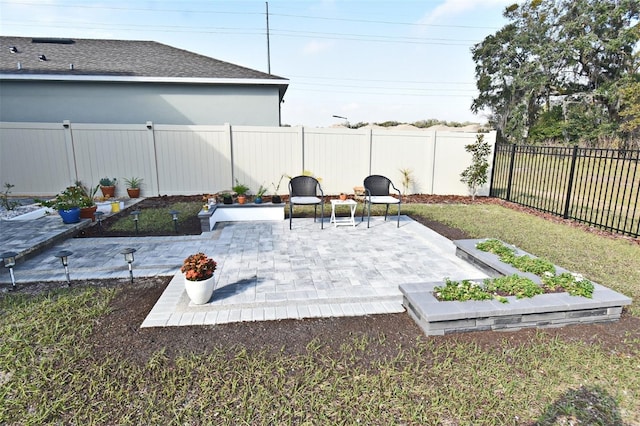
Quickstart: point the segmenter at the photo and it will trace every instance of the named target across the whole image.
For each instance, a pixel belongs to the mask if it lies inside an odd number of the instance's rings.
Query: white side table
[[[357,205],[356,201],[351,199],[343,200],[335,199],[331,200],[332,211],[331,216],[330,223],[333,223],[336,227],[340,225],[350,225],[355,227],[355,213]],[[350,217],[337,219],[335,215],[336,206],[349,206],[350,210]]]

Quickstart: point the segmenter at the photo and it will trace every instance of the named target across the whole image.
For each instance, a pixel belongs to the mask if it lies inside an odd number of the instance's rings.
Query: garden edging
[[[623,306],[631,304],[632,299],[594,282],[593,298],[572,296],[567,293],[553,293],[538,295],[531,298],[518,299],[514,296],[507,297],[509,303],[501,303],[496,300],[485,301],[441,302],[433,295],[434,286],[442,286],[442,282],[404,284],[400,286],[403,297],[403,303],[410,315],[427,335],[441,335],[459,332],[490,330],[519,330],[523,328],[559,327],[571,324],[582,324],[617,321],[620,317]],[[496,255],[475,249],[476,244],[482,240],[454,240],[457,255],[473,264],[489,275],[496,277],[517,273],[540,283],[540,278],[533,274],[524,273],[500,261]],[[518,255],[531,255],[516,248]],[[568,272],[564,269],[556,266],[558,273]]]

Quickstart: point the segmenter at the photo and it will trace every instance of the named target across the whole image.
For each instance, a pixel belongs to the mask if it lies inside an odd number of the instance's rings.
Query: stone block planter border
[[[284,204],[262,203],[259,204],[251,203],[246,204],[214,204],[209,206],[208,211],[201,210],[198,214],[202,232],[209,232],[214,229],[217,222],[250,221],[284,220]]]
[[[490,330],[518,330],[524,328],[560,327],[571,324],[582,324],[617,321],[622,313],[622,307],[632,303],[632,299],[594,282],[593,298],[587,298],[561,293],[544,294],[529,298],[518,299],[514,296],[508,297],[509,303],[501,303],[495,300],[488,301],[444,302],[438,301],[433,294],[434,286],[442,286],[443,282],[407,283],[400,286],[403,297],[403,303],[409,314],[427,335],[441,335],[460,332]],[[496,255],[478,250],[474,246],[482,240],[454,240],[457,255],[475,265],[490,276],[497,277],[516,273],[526,276],[539,283],[540,278],[532,274],[526,274],[500,261]],[[516,248],[518,255],[531,255]],[[564,269],[556,266],[557,273],[568,272]]]

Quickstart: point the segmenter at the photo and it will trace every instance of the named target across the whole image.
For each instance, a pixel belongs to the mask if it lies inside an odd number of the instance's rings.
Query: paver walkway
[[[165,275],[175,275],[165,291],[144,322],[142,327],[204,324],[294,318],[340,316],[404,312],[399,284],[440,280],[446,277],[457,279],[485,276],[481,271],[455,256],[455,247],[450,241],[407,217],[402,216],[399,230],[394,221],[384,222],[382,218],[372,218],[370,230],[363,224],[353,227],[333,227],[325,223],[324,231],[311,219],[294,219],[293,230],[288,230],[288,221],[224,223],[212,232],[197,236],[102,238],[98,239],[68,239],[17,265],[15,271],[18,282],[65,280],[59,260],[52,255],[63,248],[74,253],[69,259],[70,279],[128,279],[128,268],[120,251],[126,247],[135,248],[134,277]],[[184,258],[200,250],[217,260],[216,290],[210,303],[200,306],[191,304],[184,290],[179,268]],[[0,283],[10,283],[9,276],[4,270],[0,276]]]

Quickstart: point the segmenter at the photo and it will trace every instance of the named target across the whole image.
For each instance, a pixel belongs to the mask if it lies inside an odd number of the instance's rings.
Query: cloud
[[[308,55],[312,55],[328,50],[333,46],[334,42],[325,42],[314,40],[305,45],[303,49],[303,53]]]
[[[515,3],[517,0],[443,0],[445,1],[423,17],[420,22],[424,24],[434,23],[441,19],[453,17],[466,13],[474,9],[501,6],[506,6]]]

